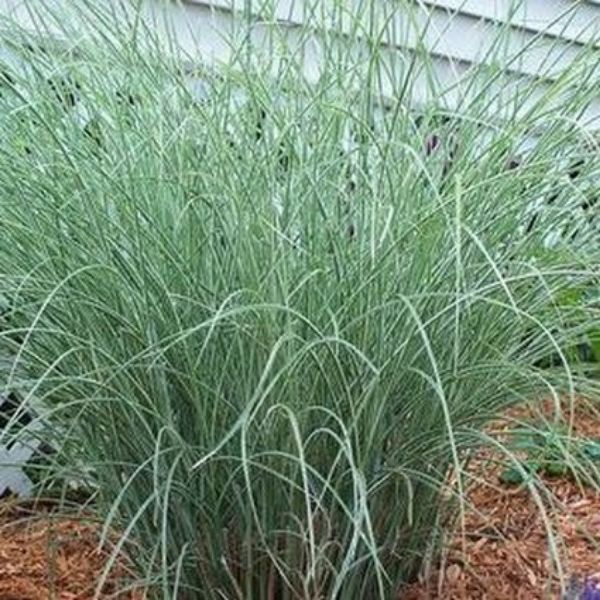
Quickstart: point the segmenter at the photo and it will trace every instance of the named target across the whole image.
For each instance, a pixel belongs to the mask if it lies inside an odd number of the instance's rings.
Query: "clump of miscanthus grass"
[[[140,27],[112,29],[106,20],[90,18],[76,43],[43,48],[27,33],[4,36],[17,62],[4,65],[0,127],[0,284],[7,308],[0,340],[8,362],[5,383],[42,408],[56,451],[39,487],[84,473],[106,533],[119,531],[119,545],[135,560],[141,583],[163,598],[392,598],[438,548],[448,509],[461,518],[469,452],[484,440],[483,426],[506,407],[538,397],[570,398],[597,393],[598,386],[570,356],[598,315],[595,306],[561,302],[565,290],[598,286],[599,247],[585,234],[570,236],[575,209],[558,209],[585,195],[598,171],[598,153],[588,132],[574,121],[594,94],[589,78],[596,68],[590,49],[553,83],[532,83],[514,97],[514,118],[498,119],[489,111],[502,87],[497,70],[475,69],[460,107],[454,111],[434,102],[412,106],[413,89],[434,66],[418,49],[384,99],[378,97],[378,52],[369,44],[370,61],[335,51],[340,40],[324,37],[319,77],[307,81],[295,50],[279,46],[276,63],[253,60],[252,48],[243,48],[222,69],[187,71]],[[550,194],[559,194],[528,228],[530,207]],[[509,163],[525,138],[537,141],[519,165]],[[204,79],[202,102],[191,94],[191,76]],[[567,177],[570,163],[583,158],[577,181]],[[451,500],[440,490],[452,480]],[[548,232],[560,232],[549,248]],[[440,84],[430,77],[432,97]]]

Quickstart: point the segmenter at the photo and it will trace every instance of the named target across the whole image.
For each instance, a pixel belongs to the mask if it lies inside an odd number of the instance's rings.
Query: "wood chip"
[[[538,507],[527,489],[515,488],[499,489],[498,478],[501,467],[491,467],[496,457],[490,451],[482,450],[470,468],[479,482],[468,491],[468,504],[472,509],[467,513],[464,536],[459,533],[446,551],[449,564],[459,559],[464,566],[458,576],[450,577],[447,569],[443,588],[435,597],[429,592],[437,587],[430,581],[413,585],[403,590],[399,597],[403,600],[421,600],[436,598],[447,600],[504,600],[508,598],[531,600],[561,597],[561,584],[549,552],[548,535]],[[578,579],[600,577],[600,539],[593,545],[589,535],[600,536],[600,495],[593,487],[582,488],[569,477],[559,479],[549,479],[544,482],[554,497],[552,501],[545,497],[547,514],[551,520],[555,536],[559,541],[559,554],[567,585],[570,577],[574,576]],[[577,409],[574,416],[576,434],[600,439],[600,417],[582,409]],[[510,412],[511,419],[533,420],[532,409],[520,408]],[[502,440],[503,426],[496,423],[493,429],[496,437]],[[546,414],[552,413],[545,407]],[[433,581],[439,576],[434,573]]]
[[[46,600],[53,597],[59,600],[87,600],[93,598],[97,580],[103,571],[108,554],[96,551],[98,544],[100,527],[96,523],[78,518],[60,518],[42,513],[25,522],[6,511],[2,516],[0,529],[0,600]],[[118,592],[130,582],[130,571],[123,560],[117,562],[99,598],[112,598],[120,600],[141,600],[145,597],[141,591]]]

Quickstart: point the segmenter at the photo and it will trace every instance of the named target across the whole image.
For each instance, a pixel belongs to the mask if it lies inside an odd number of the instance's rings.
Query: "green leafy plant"
[[[507,446],[515,455],[522,456],[519,461],[519,467],[512,466],[504,470],[500,475],[500,481],[505,484],[516,485],[524,483],[529,475],[534,475],[538,474],[550,477],[573,476],[589,481],[588,471],[589,463],[600,463],[600,439],[571,438],[568,434],[568,429],[564,426],[550,426],[543,424],[533,425],[531,427],[515,429],[509,432],[511,440]]]
[[[595,95],[598,63],[590,47],[550,83],[541,77],[507,96],[497,68],[505,46],[500,38],[489,57],[493,66],[474,69],[455,107],[444,105],[445,94],[430,56],[418,47],[408,62],[403,54],[384,90],[379,85],[391,66],[379,49],[389,18],[358,8],[344,36],[329,36],[323,22],[293,30],[294,43],[320,36],[322,63],[307,75],[297,45],[285,40],[276,19],[260,19],[273,52],[260,54],[249,31],[232,41],[231,62],[214,73],[174,52],[175,40],[161,44],[141,14],[117,22],[94,2],[80,2],[72,10],[87,6],[76,25],[46,16],[68,44],[43,52],[14,26],[5,32],[24,68],[12,74],[0,120],[0,286],[11,303],[10,332],[0,335],[9,363],[4,374],[8,386],[20,386],[26,403],[38,398],[62,439],[39,490],[70,479],[76,466],[95,491],[95,509],[104,521],[104,538],[119,532],[111,561],[125,548],[138,568],[139,584],[162,598],[390,598],[417,575],[428,555],[439,548],[442,511],[463,508],[463,463],[469,452],[480,444],[486,424],[505,408],[544,394],[598,393],[598,381],[579,373],[568,352],[593,321],[594,310],[583,304],[575,321],[555,298],[566,290],[597,283],[600,247],[561,241],[564,252],[543,252],[547,226],[563,227],[565,215],[552,213],[528,233],[523,226],[525,208],[562,182],[556,153],[576,154],[584,132],[572,124]],[[77,84],[74,107],[65,107],[47,83],[58,72]],[[538,141],[524,166],[509,172],[505,164],[524,139],[532,134]],[[192,94],[189,80],[200,71],[207,92],[200,100]],[[559,357],[557,368],[541,370],[537,361],[554,353]],[[448,506],[443,491],[452,474],[456,502]],[[123,88],[136,99],[133,105],[116,97]],[[413,107],[411,98],[425,96],[434,101]],[[11,139],[30,152],[15,152]]]
[[[573,363],[577,363],[590,374],[600,375],[600,332],[595,324],[600,308],[600,282],[595,281],[583,286],[573,286],[555,295],[554,301],[560,306],[564,313],[564,319],[568,320],[568,326],[574,330],[579,329],[580,334],[570,347],[564,349]],[[544,362],[551,364],[561,361],[555,352],[552,357]],[[591,315],[596,315],[592,320]]]

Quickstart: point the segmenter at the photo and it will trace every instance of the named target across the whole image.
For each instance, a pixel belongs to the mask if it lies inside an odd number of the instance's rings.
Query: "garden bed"
[[[592,487],[580,485],[571,477],[544,478],[548,493],[541,499],[547,513],[544,518],[535,499],[525,486],[509,486],[499,483],[500,466],[489,467],[494,455],[485,450],[473,463],[472,472],[482,472],[481,484],[473,486],[468,496],[469,509],[465,517],[465,533],[456,535],[448,545],[442,564],[402,595],[403,600],[421,600],[425,598],[463,599],[560,598],[560,577],[549,556],[547,522],[553,523],[564,581],[581,584],[585,578],[600,577],[600,494]],[[68,600],[92,598],[96,586],[106,564],[107,550],[98,550],[99,525],[87,517],[58,518],[45,508],[33,510],[5,503],[0,531],[0,599],[5,600],[34,600],[52,597]],[[139,590],[117,593],[127,587],[130,572],[122,561],[113,571],[103,589],[103,597],[116,597],[128,600],[138,600],[144,596]],[[574,414],[573,432],[577,437],[600,438],[600,419],[585,408]],[[509,415],[516,420],[528,421],[536,417],[531,409],[521,409]],[[504,439],[503,428],[497,428],[494,434]],[[551,412],[551,404],[545,410],[547,417]],[[578,592],[568,598],[579,598]]]
[[[472,465],[471,471],[481,475],[480,484],[473,486],[469,494],[464,535],[457,533],[449,544],[442,563],[418,584],[412,587],[404,597],[408,600],[422,600],[426,598],[462,599],[479,598],[489,600],[514,599],[561,598],[561,576],[553,565],[549,550],[548,522],[554,533],[567,596],[571,600],[580,598],[579,589],[587,578],[588,582],[600,579],[600,495],[596,487],[582,485],[569,475],[558,477],[542,476],[546,488],[537,501],[526,486],[506,486],[499,482],[503,467],[496,464],[498,457],[485,450]],[[573,417],[573,438],[597,439],[600,435],[600,418],[586,407],[577,409]],[[521,408],[508,415],[516,420],[528,422],[540,418],[538,412],[530,408]],[[542,412],[547,419],[552,413],[552,405],[548,403]],[[494,433],[505,440],[504,430],[510,426],[505,424]],[[538,501],[545,507],[545,516],[539,508]]]

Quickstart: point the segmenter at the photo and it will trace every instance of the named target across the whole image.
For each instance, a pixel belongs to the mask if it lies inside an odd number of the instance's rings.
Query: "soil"
[[[402,594],[402,600],[420,600],[440,598],[446,600],[471,599],[496,600],[579,599],[581,588],[586,581],[590,588],[600,581],[600,495],[597,485],[587,485],[569,475],[553,478],[542,476],[538,496],[526,486],[511,486],[500,483],[500,474],[506,468],[498,464],[503,459],[488,450],[483,450],[467,470],[476,482],[469,490],[464,525],[449,540],[442,562]],[[563,406],[563,423],[568,423],[574,437],[600,440],[600,416],[583,401],[574,412]],[[493,438],[506,439],[506,430],[515,428],[515,422],[538,422],[540,418],[551,419],[555,411],[549,401],[540,408],[522,407],[509,413],[509,420],[504,420],[494,428]],[[549,542],[553,537],[557,560],[553,560]]]
[[[587,485],[568,475],[555,478],[543,478],[545,492],[536,495],[526,486],[500,484],[499,457],[489,450],[481,450],[467,470],[475,484],[470,486],[462,528],[448,540],[442,561],[422,575],[420,582],[403,591],[401,600],[419,600],[432,599],[533,600],[545,598],[574,600],[580,596],[568,588],[587,580],[600,579],[600,494],[597,487]],[[57,517],[44,508],[31,510],[4,501],[0,516],[0,600],[86,600],[92,598],[111,550],[108,546],[99,547],[100,526],[88,517]],[[102,590],[102,598],[119,598],[123,600],[141,600],[144,596],[140,589],[126,591],[131,571],[122,558],[112,570]],[[600,417],[581,402],[575,412],[563,411],[574,436],[600,439]],[[507,415],[511,420],[529,421],[541,418],[536,409],[523,407]],[[490,432],[496,439],[505,439],[507,428],[515,426],[505,420],[494,425]],[[542,406],[542,414],[548,419],[553,413],[552,403]],[[555,561],[549,549],[550,538],[555,539]]]
[[[59,517],[53,514],[50,506],[37,506],[30,508],[4,500],[0,513],[0,600],[85,600],[92,599],[112,549],[109,542],[100,548],[100,526],[88,516]],[[144,596],[139,590],[127,589],[130,570],[122,557],[111,570],[99,598],[111,598],[123,600],[141,600]]]

